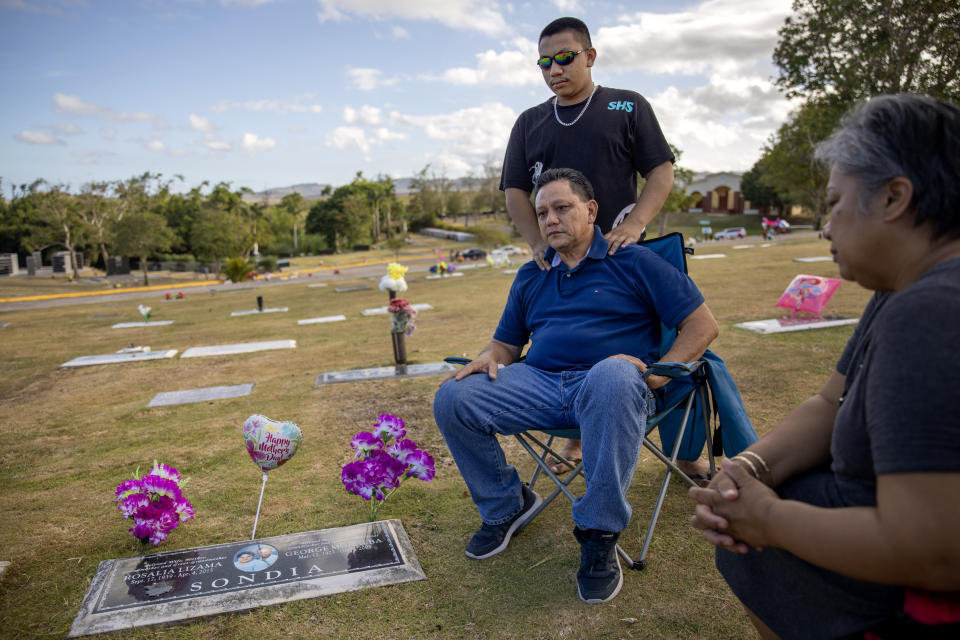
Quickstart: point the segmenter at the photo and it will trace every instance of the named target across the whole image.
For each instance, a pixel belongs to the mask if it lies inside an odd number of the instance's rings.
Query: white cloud
[[[329,147],[342,150],[354,147],[359,149],[365,153],[368,153],[373,143],[372,139],[367,138],[365,131],[361,127],[345,126],[341,126],[330,131],[325,138],[325,145]]]
[[[105,140],[114,140],[116,135],[115,129],[111,127],[102,127],[99,131],[101,137]]]
[[[76,125],[72,123],[60,123],[52,127],[56,132],[62,135],[79,135],[84,133],[84,131]]]
[[[369,68],[348,68],[347,74],[351,81],[354,88],[366,91],[370,91],[385,86],[391,86],[396,84],[400,80],[397,77],[385,78],[380,70]]]
[[[527,41],[522,50],[518,49],[499,52],[489,50],[476,54],[476,64],[471,67],[461,67],[448,69],[442,74],[441,79],[454,85],[491,85],[512,86],[535,85],[543,82],[541,74],[535,68],[537,50],[532,41]]]
[[[514,110],[500,103],[488,103],[481,106],[458,110],[452,113],[423,116],[404,115],[398,112],[391,112],[390,119],[392,123],[421,129],[428,138],[447,142],[450,146],[448,150],[451,154],[477,164],[492,155],[501,155],[504,149],[517,114]]]
[[[552,4],[561,12],[568,14],[581,13],[584,11],[577,0],[551,0]]]
[[[151,151],[158,152],[162,152],[166,150],[166,145],[162,141],[154,139],[146,143],[146,147]]]
[[[59,93],[54,93],[54,100],[55,108],[58,112],[65,113],[70,113],[85,116],[97,116],[102,114],[104,110],[102,107],[86,102],[77,96]]]
[[[95,150],[91,151],[75,151],[70,154],[80,163],[86,165],[97,165],[101,159],[117,156],[116,152],[112,152],[101,150]]]
[[[695,74],[713,70],[734,72],[753,67],[759,59],[768,62],[777,40],[777,32],[790,12],[791,0],[742,0],[736,3],[725,0],[708,0],[685,11],[670,13],[639,12],[619,17],[620,25],[598,28],[593,39],[598,52],[598,67],[642,70],[647,73],[668,73]]]
[[[358,110],[354,109],[348,106],[344,107],[343,112],[343,120],[346,124],[375,125],[379,125],[382,121],[380,108],[364,105]]]
[[[248,110],[258,112],[268,111],[283,115],[289,113],[320,113],[324,110],[321,104],[309,102],[314,94],[304,94],[291,100],[265,99],[251,100],[242,102],[223,100],[210,108],[217,113],[232,109]]]
[[[393,0],[389,3],[382,0],[317,0],[321,8],[316,15],[320,22],[345,20],[352,16],[382,20],[410,20],[438,22],[450,28],[479,31],[492,36],[500,35],[510,29],[502,17],[498,3],[494,0]]]
[[[404,28],[400,26],[394,26],[392,29],[392,34],[395,39],[409,39],[410,35],[408,31]]]
[[[219,139],[215,136],[209,133],[204,136],[204,139],[202,145],[209,150],[219,152],[226,152],[231,151],[233,147],[232,143],[226,140]]]
[[[374,134],[378,140],[388,141],[391,140],[399,140],[406,139],[408,136],[402,133],[392,131],[384,127],[380,127],[374,130]]]
[[[159,125],[163,119],[156,115],[141,111],[134,112],[120,111],[87,102],[78,96],[59,93],[54,93],[54,107],[57,112],[66,113],[89,117],[100,117],[112,122],[146,122],[151,121]]]
[[[273,2],[275,0],[220,0],[220,4],[223,6],[237,5],[254,7]]]
[[[30,144],[47,145],[61,145],[65,143],[60,139],[42,132],[27,130],[22,130],[15,136],[17,140]]]
[[[192,129],[197,131],[208,132],[214,130],[210,119],[190,112],[189,117],[190,125]]]
[[[256,154],[276,147],[276,142],[273,138],[267,137],[261,138],[255,134],[251,133],[243,133],[242,146],[249,154]]]

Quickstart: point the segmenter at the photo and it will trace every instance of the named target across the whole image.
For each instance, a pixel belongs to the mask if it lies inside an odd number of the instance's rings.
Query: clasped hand
[[[747,553],[750,548],[760,549],[771,544],[769,533],[770,518],[773,507],[780,499],[775,492],[757,479],[742,465],[725,458],[721,463],[721,469],[706,488],[692,487],[687,493],[697,503],[691,523],[709,543],[735,553]]]

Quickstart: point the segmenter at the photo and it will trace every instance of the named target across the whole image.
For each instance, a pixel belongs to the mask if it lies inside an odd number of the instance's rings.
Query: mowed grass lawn
[[[553,505],[500,555],[482,562],[465,558],[462,548],[480,521],[433,421],[431,405],[438,378],[364,382],[314,387],[320,372],[391,364],[392,356],[386,316],[361,317],[360,310],[386,303],[375,282],[341,276],[338,284],[370,284],[373,290],[335,294],[333,286],[309,289],[307,278],[293,284],[213,294],[193,288],[184,300],[164,302],[160,292],[144,293],[143,300],[118,300],[0,313],[0,361],[4,362],[0,391],[0,559],[12,562],[0,584],[0,636],[13,638],[64,637],[100,561],[138,553],[112,500],[115,485],[157,458],[192,477],[186,491],[197,517],[174,532],[160,551],[242,540],[250,534],[261,476],[242,446],[241,423],[254,412],[300,424],[305,441],[291,462],[271,473],[257,534],[269,536],[351,524],[365,520],[365,504],[340,486],[340,466],[349,459],[348,442],[356,431],[369,428],[379,413],[398,413],[407,423],[410,436],[437,459],[437,477],[432,483],[410,482],[381,511],[381,517],[401,519],[429,579],[192,621],[177,626],[123,631],[128,638],[719,638],[753,637],[753,630],[713,566],[712,550],[687,523],[692,509],[681,484],[673,483],[644,572],[628,572],[622,592],[612,603],[591,607],[577,600],[575,577],[579,557],[567,504]],[[827,255],[826,242],[811,237],[782,239],[773,247],[733,250],[730,244],[700,245],[698,253],[726,252],[727,259],[691,260],[689,268],[721,325],[721,335],[712,346],[729,363],[760,434],[825,381],[852,327],[766,336],[732,328],[733,323],[782,315],[773,304],[796,273],[837,276],[833,262],[795,263],[793,257]],[[428,282],[422,273],[409,273],[408,299],[435,307],[420,314],[408,348],[410,362],[435,362],[450,354],[475,355],[492,335],[512,278],[495,269],[476,269],[463,277]],[[110,353],[132,344],[160,349],[295,338],[298,348],[241,355],[60,369],[61,364],[77,356]],[[630,491],[636,517],[621,542],[635,554],[659,484],[660,467],[644,453]],[[145,407],[157,392],[256,382],[252,396],[160,408]],[[853,283],[843,283],[827,310],[857,317],[870,294]],[[154,320],[175,320],[173,326],[111,330],[113,322],[137,320],[137,302],[154,307]],[[264,295],[268,307],[287,306],[290,312],[231,318],[230,311],[254,308],[256,295]],[[343,313],[348,322],[298,326],[297,319]],[[522,461],[512,441],[503,440],[513,460]]]

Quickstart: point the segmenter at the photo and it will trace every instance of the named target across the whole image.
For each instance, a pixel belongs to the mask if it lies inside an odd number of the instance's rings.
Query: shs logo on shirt
[[[608,104],[608,110],[621,110],[630,113],[634,110],[634,102],[630,101],[610,101]]]

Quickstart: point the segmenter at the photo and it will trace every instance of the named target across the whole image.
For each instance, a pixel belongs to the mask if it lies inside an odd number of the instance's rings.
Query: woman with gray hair
[[[960,384],[957,348],[960,343],[960,109],[926,96],[896,95],[873,98],[848,114],[837,131],[818,148],[817,157],[831,168],[827,196],[830,218],[824,233],[842,277],[875,291],[833,373],[819,393],[800,404],[763,438],[723,466],[708,488],[689,490],[697,504],[692,523],[716,548],[716,564],[764,638],[893,638],[960,637],[960,420],[955,400]]]

